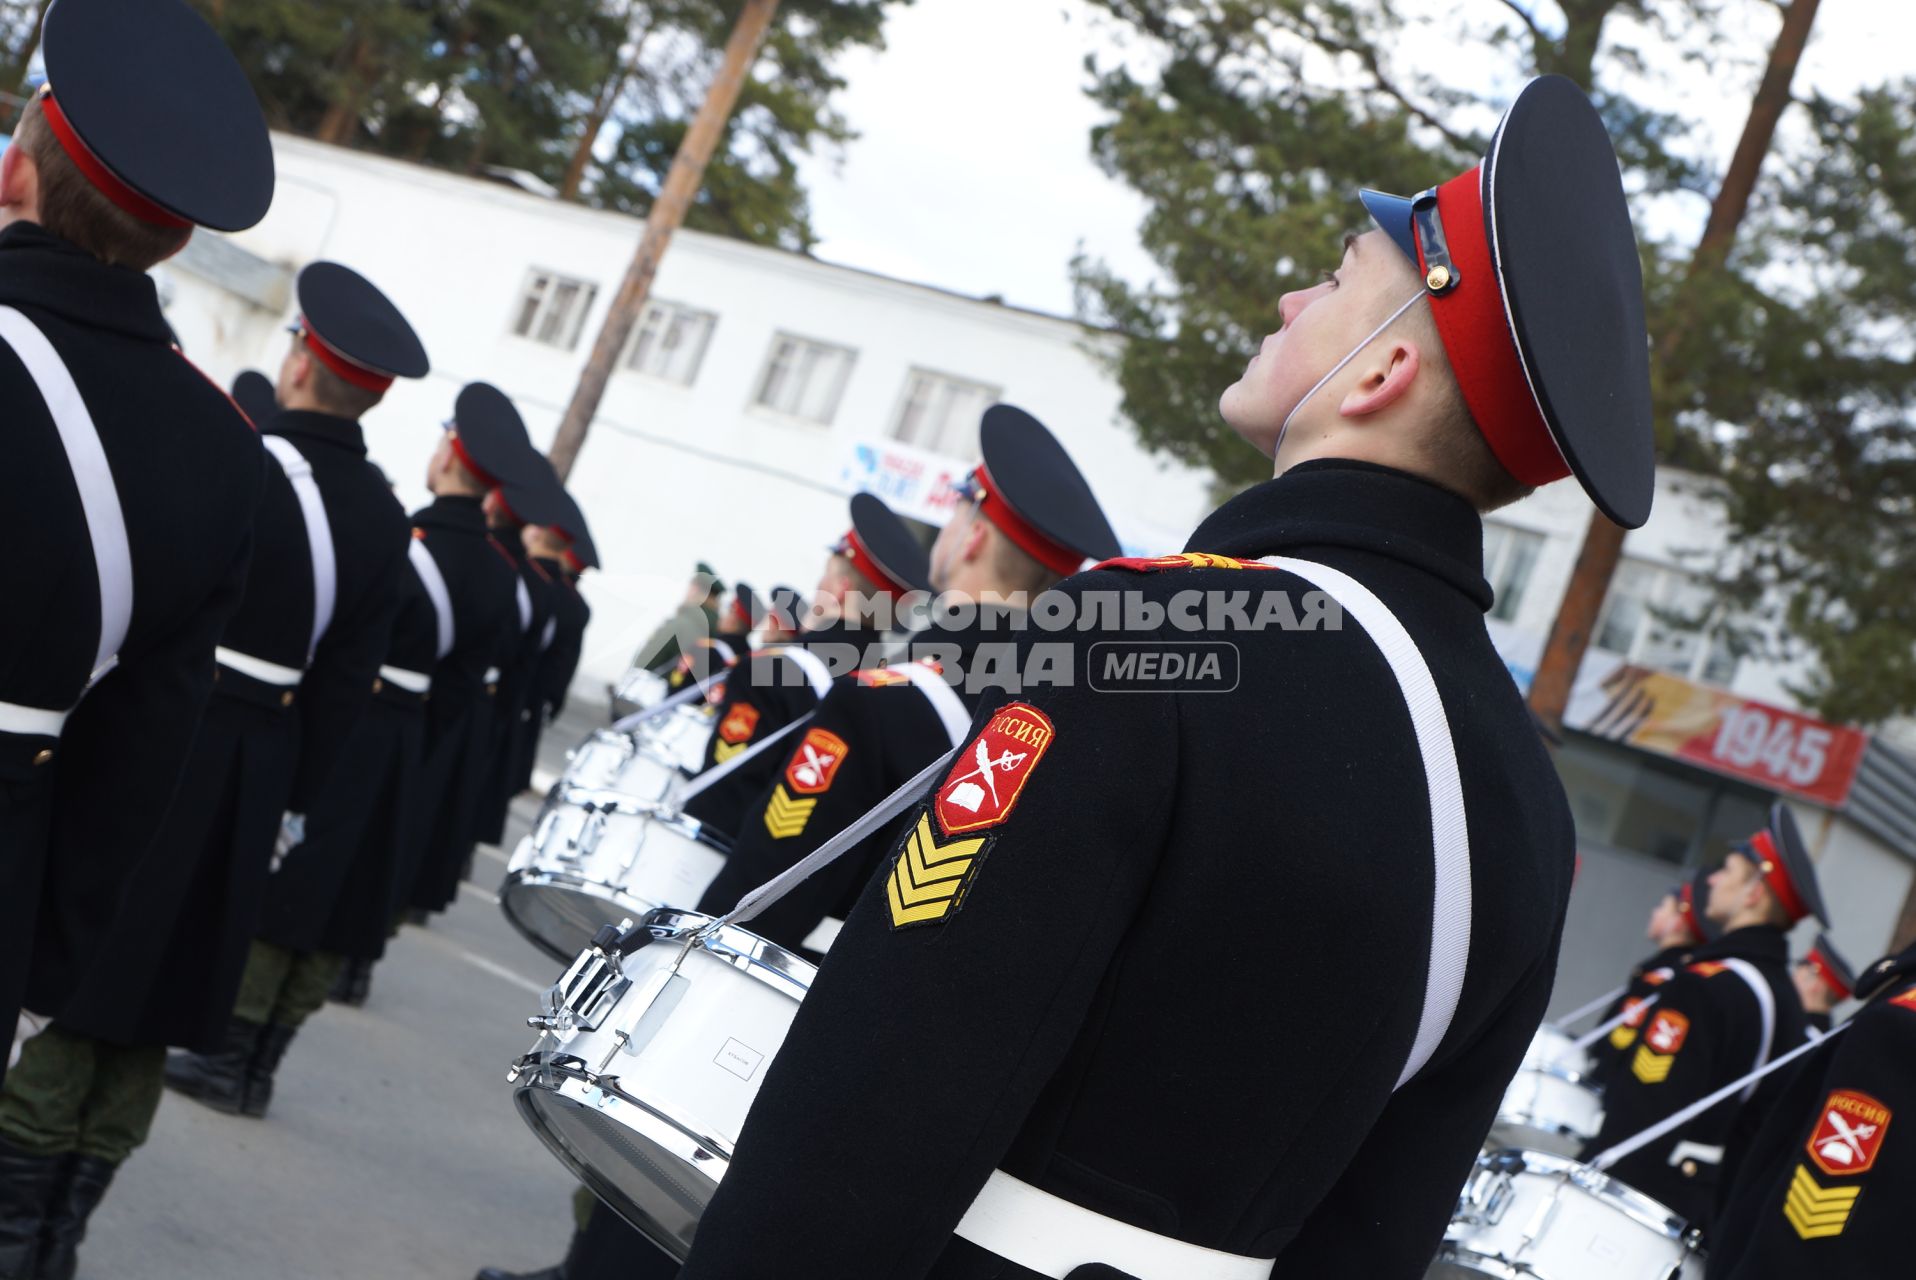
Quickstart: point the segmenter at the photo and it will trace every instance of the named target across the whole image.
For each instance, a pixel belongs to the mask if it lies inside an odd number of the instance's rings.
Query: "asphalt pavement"
[[[168,1094],[148,1145],[128,1160],[95,1218],[80,1257],[80,1280],[469,1280],[482,1264],[527,1270],[559,1259],[571,1230],[572,1180],[519,1119],[506,1078],[507,1065],[533,1043],[524,1020],[559,969],[511,930],[492,896],[504,871],[505,853],[483,845],[456,904],[426,928],[404,928],[375,973],[370,999],[362,1010],[330,1004],[301,1030],[279,1074],[270,1116],[263,1120],[228,1117]],[[580,707],[549,730],[541,749],[541,771],[557,772],[567,747],[604,722],[601,708]],[[507,849],[525,832],[539,802],[530,795],[515,799]]]

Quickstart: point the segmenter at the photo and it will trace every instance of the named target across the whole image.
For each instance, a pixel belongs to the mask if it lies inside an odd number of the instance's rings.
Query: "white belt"
[[[431,675],[403,669],[383,664],[378,670],[379,677],[386,683],[408,692],[419,694],[428,693],[431,683]]]
[[[1276,1259],[1249,1258],[1191,1244],[1113,1219],[1041,1190],[996,1169],[955,1230],[958,1236],[1000,1257],[1055,1280],[1062,1280],[1078,1267],[1101,1262],[1146,1280],[1269,1280]]]
[[[495,684],[500,680],[502,673],[500,669],[496,667],[490,667],[485,670],[482,682],[489,685]]]
[[[56,711],[0,701],[0,733],[32,736],[59,737],[69,713],[64,711]]]
[[[267,661],[224,647],[216,647],[215,655],[218,664],[262,682],[283,687],[297,686],[303,678],[303,670]]]

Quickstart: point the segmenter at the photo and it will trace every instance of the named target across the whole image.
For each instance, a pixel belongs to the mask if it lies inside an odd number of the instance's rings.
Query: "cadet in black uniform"
[[[1811,950],[1792,967],[1791,976],[1806,1013],[1808,1026],[1817,1034],[1826,1034],[1832,1029],[1832,1014],[1836,1006],[1852,997],[1856,982],[1853,969],[1838,951],[1827,933],[1819,933]]]
[[[553,584],[553,608],[543,636],[532,685],[529,709],[515,754],[513,783],[515,792],[529,788],[539,740],[545,727],[560,714],[582,653],[583,638],[592,613],[577,584],[585,571],[598,568],[597,556],[582,511],[554,475],[550,483],[523,493],[507,490],[508,504],[527,521],[520,534],[525,558],[542,569]]]
[[[27,1043],[0,1099],[0,1132],[13,1141],[64,1142],[96,1163],[101,1191],[115,1166],[143,1142],[159,1100],[164,1045],[252,1053],[257,1039],[230,1017],[274,851],[295,843],[364,709],[397,606],[406,545],[404,516],[366,455],[359,417],[376,405],[395,376],[423,377],[428,363],[418,340],[392,303],[362,277],[337,264],[316,263],[298,277],[301,322],[276,386],[281,410],[262,429],[271,460],[244,595],[216,650],[216,686],[161,830],[132,874],[125,903],[51,1030]],[[74,1088],[93,1072],[94,1088]]]
[[[484,799],[482,790],[493,747],[498,695],[504,667],[519,653],[529,609],[515,559],[489,531],[483,503],[502,483],[534,483],[545,461],[532,449],[519,414],[508,398],[488,384],[474,383],[460,392],[455,418],[434,468],[436,501],[414,516],[415,532],[443,576],[449,611],[440,612],[441,649],[428,708],[429,734],[416,849],[396,880],[404,897],[397,905],[419,911],[442,911],[455,896],[473,850]]]
[[[698,909],[722,915],[746,892],[791,866],[959,741],[975,706],[1003,686],[978,680],[979,674],[1007,671],[1024,621],[1022,604],[1046,590],[1087,560],[1115,553],[1120,545],[1088,484],[1059,442],[1035,417],[1006,404],[987,409],[980,427],[981,464],[961,487],[959,507],[934,544],[927,573],[947,608],[978,601],[975,618],[956,624],[943,607],[889,667],[848,673],[835,680],[793,745],[764,752],[778,762],[770,785],[743,814],[732,853]],[[823,922],[844,914],[885,854],[892,833],[880,831],[759,919],[752,929],[798,952]],[[633,1280],[674,1274],[669,1258],[600,1204],[556,1270],[517,1278],[495,1270],[481,1271],[479,1280]],[[908,586],[919,571],[915,560],[870,502],[854,505],[854,548],[849,557],[860,576],[883,589]],[[920,684],[902,674],[916,665]]]
[[[1598,1088],[1605,1086],[1613,1073],[1628,1061],[1628,1053],[1636,1040],[1657,989],[1690,963],[1692,953],[1699,944],[1719,938],[1721,931],[1700,908],[1708,899],[1708,869],[1699,869],[1692,878],[1670,889],[1653,908],[1646,934],[1659,949],[1632,968],[1624,993],[1605,1010],[1599,1025],[1624,1018],[1587,1050],[1591,1065],[1587,1078]]]
[[[930,590],[927,554],[898,517],[876,496],[860,493],[850,499],[851,529],[831,547],[808,620],[819,624],[787,642],[763,647],[728,678],[705,756],[704,769],[724,764],[814,709],[836,679],[865,665],[878,666],[884,633],[873,625],[876,602],[882,598],[894,606],[905,594]],[[685,804],[686,813],[719,831],[735,835],[753,804],[766,792],[788,755],[776,747],[763,751]]]
[[[1549,996],[1574,861],[1572,817],[1542,743],[1486,632],[1480,511],[1573,471],[1611,519],[1640,526],[1653,495],[1652,429],[1638,257],[1613,152],[1595,110],[1570,81],[1546,76],[1518,96],[1481,167],[1412,201],[1365,194],[1381,230],[1352,239],[1336,275],[1277,304],[1285,323],[1221,402],[1226,421],[1275,458],[1276,478],[1233,499],[1197,528],[1189,553],[1076,576],[1057,593],[1087,611],[1115,592],[1140,616],[1117,635],[1164,649],[1198,639],[1234,644],[1236,672],[1187,692],[1100,691],[1125,677],[1080,638],[1074,677],[989,708],[856,905],[767,1073],[734,1158],[700,1226],[683,1280],[798,1274],[856,1280],[971,1277],[1420,1277]],[[1249,613],[1187,629],[1189,602]]]
[[[1795,1280],[1817,1276],[1843,1280],[1900,1280],[1910,1274],[1909,1209],[1916,1201],[1916,1143],[1897,1116],[1916,1113],[1916,945],[1872,965],[1861,977],[1855,993],[1867,1001],[1838,1038],[1778,1073],[1785,1082],[1735,1179],[1713,1235],[1706,1271],[1710,1280]]]
[[[231,389],[232,399],[255,427],[259,428],[279,412],[273,381],[260,371],[248,369],[236,376]]]
[[[9,409],[0,451],[0,507],[15,554],[0,573],[0,807],[0,1024],[11,1036],[23,1001],[42,1016],[60,1011],[76,968],[115,913],[131,866],[159,827],[211,688],[213,647],[239,602],[265,466],[256,437],[228,399],[176,350],[148,269],[183,248],[195,225],[235,231],[258,222],[273,198],[273,156],[264,116],[240,68],[210,29],[182,3],[66,0],[46,16],[42,48],[50,80],[22,113],[0,166],[0,399]],[[0,1273],[66,1277],[99,1180],[61,1135],[14,1132],[0,1138]]]
[[[496,846],[502,841],[510,801],[522,788],[520,761],[532,723],[534,690],[540,659],[549,637],[560,585],[547,570],[524,552],[521,539],[526,520],[513,509],[503,492],[496,489],[487,498],[486,509],[492,533],[511,558],[523,588],[518,597],[522,627],[518,645],[508,661],[502,664],[489,757],[480,794],[482,811],[475,830],[478,841]],[[548,464],[534,453],[544,474],[529,471],[525,482],[532,487],[555,486],[560,483]],[[530,773],[529,759],[523,773]]]
[[[1791,812],[1780,800],[1773,807],[1768,828],[1734,847],[1722,868],[1712,874],[1705,914],[1723,929],[1720,937],[1691,951],[1690,963],[1660,987],[1633,1050],[1607,1081],[1604,1126],[1583,1153],[1586,1159],[1631,1137],[1803,1041],[1806,1017],[1789,975],[1786,930],[1808,914],[1828,923],[1814,871]],[[1749,1104],[1756,1090],[1731,1099],[1612,1165],[1608,1173],[1660,1202],[1691,1223],[1707,1228],[1725,1146],[1730,1142],[1740,1107]]]

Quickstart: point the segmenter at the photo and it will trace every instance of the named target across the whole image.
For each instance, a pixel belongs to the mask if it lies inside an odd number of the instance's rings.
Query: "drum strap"
[[[282,436],[264,435],[260,441],[276,461],[290,483],[300,507],[312,566],[314,606],[307,656],[309,664],[332,619],[335,608],[337,585],[337,565],[330,523],[321,493],[309,461],[291,441]]]
[[[533,616],[533,607],[529,591],[522,577],[516,583],[515,597],[518,610],[520,631],[524,632],[530,629]]]
[[[1629,989],[1628,984],[1617,987],[1595,998],[1555,1020],[1554,1025],[1560,1028],[1565,1028],[1581,1019],[1606,1007],[1613,1001],[1627,993]]]
[[[556,614],[548,619],[542,632],[538,650],[542,653],[549,649],[556,635],[557,618]]]
[[[1469,956],[1472,919],[1471,864],[1467,823],[1458,762],[1441,696],[1416,643],[1389,608],[1375,594],[1347,574],[1325,565],[1286,557],[1269,557],[1263,561],[1309,582],[1332,597],[1360,625],[1380,651],[1396,679],[1410,715],[1424,769],[1429,808],[1434,864],[1432,919],[1424,999],[1416,1035],[1396,1086],[1400,1088],[1425,1066],[1443,1041],[1459,1003]]]
[[[897,665],[889,669],[910,681],[928,700],[939,717],[953,748],[962,746],[971,726],[971,714],[941,673],[921,660]]]
[[[1572,1045],[1579,1050],[1587,1049],[1601,1039],[1632,1018],[1642,1014],[1657,1003],[1659,996],[1653,993],[1634,1008],[1626,1008],[1575,1040]]]
[[[881,829],[921,798],[939,772],[948,766],[959,750],[954,747],[932,761],[872,809],[820,844],[817,849],[784,872],[745,894],[729,913],[706,927],[703,932],[715,932],[724,926],[742,924],[752,919],[786,895],[798,884],[857,845],[870,835]]]
[[[455,641],[454,611],[450,594],[442,572],[422,537],[414,537],[409,544],[409,559],[433,606],[437,622],[436,658],[444,658],[453,648]]]
[[[78,494],[91,545],[100,599],[99,629],[88,688],[113,668],[129,628],[134,604],[134,578],[124,513],[110,465],[97,428],[71,374],[46,335],[21,310],[0,305],[0,340],[12,349],[36,387],[58,434]],[[0,702],[0,731],[56,737],[62,730],[68,709],[43,709]]]
[[[1722,963],[1748,985],[1756,999],[1761,1015],[1761,1035],[1752,1070],[1760,1069],[1768,1059],[1773,1047],[1776,1018],[1775,998],[1771,988],[1759,971],[1746,961],[1738,958],[1726,958]],[[1742,1095],[1742,1101],[1748,1101],[1756,1086],[1752,1082]]]
[[[822,701],[830,689],[833,678],[825,662],[807,649],[798,645],[769,648],[765,652],[768,656],[775,655],[791,661],[805,676],[816,697]]]
[[[1681,1127],[1739,1091],[1751,1092],[1760,1080],[1802,1056],[1828,1044],[1853,1024],[1853,1017],[1818,1039],[1809,1039],[1789,1052],[1777,1057],[1750,1074],[1732,1081],[1645,1130],[1599,1153],[1587,1162],[1596,1171],[1606,1171],[1623,1159]]]
[[[713,786],[751,761],[812,719],[815,713],[807,713],[785,725],[732,758],[705,771],[694,778],[675,794],[673,804],[682,809],[685,802]]]

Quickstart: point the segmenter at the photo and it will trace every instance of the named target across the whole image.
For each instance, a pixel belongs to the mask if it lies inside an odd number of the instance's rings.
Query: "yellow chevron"
[[[1798,1165],[1791,1182],[1784,1209],[1784,1217],[1803,1240],[1833,1237],[1844,1232],[1861,1187],[1821,1188],[1804,1165]]]
[[[782,839],[794,836],[803,831],[817,803],[816,798],[797,798],[790,795],[781,783],[775,784],[775,791],[765,810],[764,823],[767,830],[774,839]]]
[[[983,837],[957,840],[940,845],[935,839],[927,812],[908,836],[887,883],[888,899],[894,928],[934,922],[944,918],[956,905],[967,877],[987,839]]]
[[[1632,1063],[1632,1072],[1641,1082],[1652,1085],[1664,1082],[1671,1070],[1675,1055],[1660,1055],[1652,1052],[1647,1045],[1640,1045]]]
[[[1636,1028],[1620,1023],[1610,1034],[1609,1041],[1612,1047],[1620,1051],[1627,1048],[1635,1041],[1637,1034]]]
[[[714,757],[715,763],[724,763],[745,749],[749,742],[733,744],[718,740],[714,745]]]

